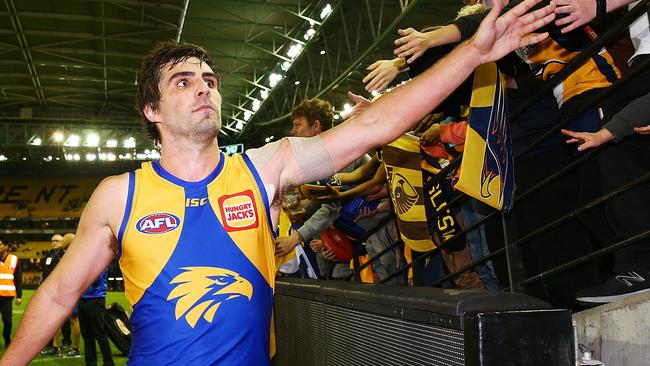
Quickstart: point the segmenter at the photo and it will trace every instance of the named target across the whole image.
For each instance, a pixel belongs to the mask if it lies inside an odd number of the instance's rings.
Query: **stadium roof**
[[[199,44],[206,48],[216,60],[222,77],[223,119],[222,144],[244,142],[248,146],[259,146],[269,137],[277,138],[287,133],[289,125],[287,116],[293,105],[305,97],[319,96],[332,101],[337,110],[342,110],[348,90],[359,93],[363,91],[361,80],[369,63],[381,58],[391,58],[397,27],[444,24],[452,19],[461,4],[460,0],[412,1],[404,0],[317,0],[313,1],[281,0],[34,0],[27,1],[4,0],[0,5],[0,154],[12,158],[21,156],[28,160],[35,154],[61,154],[63,141],[54,141],[55,131],[79,134],[96,133],[102,144],[128,136],[136,139],[138,147],[147,145],[142,136],[138,115],[133,107],[137,73],[143,55],[159,41],[174,39]]]

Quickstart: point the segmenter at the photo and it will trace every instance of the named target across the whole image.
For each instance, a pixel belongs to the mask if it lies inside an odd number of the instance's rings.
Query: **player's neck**
[[[160,164],[167,172],[180,179],[187,181],[194,182],[199,181],[207,177],[215,168],[219,162],[220,156],[217,142],[200,148],[182,148],[176,144],[170,144],[170,146],[163,144],[161,155]]]

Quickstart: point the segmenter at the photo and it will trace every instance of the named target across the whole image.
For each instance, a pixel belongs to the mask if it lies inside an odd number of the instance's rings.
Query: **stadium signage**
[[[228,155],[237,154],[243,154],[244,152],[244,145],[241,143],[237,144],[233,144],[231,145],[219,146],[220,150]]]
[[[167,213],[155,213],[146,216],[140,219],[136,224],[136,229],[140,232],[146,234],[160,234],[168,232],[174,230],[180,226],[180,220],[177,216]]]

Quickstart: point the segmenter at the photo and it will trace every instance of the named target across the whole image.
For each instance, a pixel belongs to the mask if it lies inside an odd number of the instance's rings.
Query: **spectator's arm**
[[[412,28],[403,29],[399,29],[398,33],[401,37],[394,42],[397,47],[393,53],[399,58],[406,59],[407,64],[411,64],[424,53],[427,49],[447,44],[455,43],[461,40],[461,34],[460,29],[453,23],[428,32],[419,32]],[[477,23],[475,30],[479,27]],[[480,24],[480,20],[477,22]]]
[[[399,73],[410,70],[409,69],[405,60],[406,59],[398,57],[391,60],[379,60],[370,65],[367,69],[369,72],[362,81],[362,83],[366,84],[365,88],[367,92],[380,91],[387,87],[395,78]]]
[[[637,133],[643,135],[650,135],[650,125],[646,125],[646,126],[639,127],[635,127],[634,130]]]
[[[282,257],[290,253],[295,247],[297,245],[303,240],[301,236],[297,231],[293,231],[290,236],[278,236],[275,240],[275,257]]]
[[[317,197],[315,200],[321,202],[330,202],[339,201],[361,197],[378,192],[382,187],[386,179],[386,171],[383,163],[377,169],[373,178],[349,190],[341,192],[336,192],[326,196]]]
[[[633,134],[635,129],[650,124],[650,93],[649,93],[632,101],[618,113],[612,117],[608,123],[603,126],[603,128],[608,130],[614,137],[614,142],[619,142],[624,138]]]
[[[444,144],[462,145],[465,141],[467,126],[467,122],[463,121],[464,122],[455,122],[440,124],[433,124],[421,137],[421,147],[427,154],[433,157],[449,159],[451,158],[445,148]]]
[[[597,133],[577,132],[563,129],[562,133],[570,138],[566,143],[579,143],[578,150],[582,151],[590,148],[594,148],[612,140],[619,142],[624,138],[633,134],[635,131],[640,132],[644,130],[636,131],[650,122],[650,94],[646,94],[630,103],[618,113],[612,117],[610,121],[605,125]]]
[[[458,145],[464,144],[465,142],[467,127],[467,121],[462,121],[460,122],[454,122],[442,124],[440,128],[440,139],[442,143]]]
[[[323,231],[332,224],[335,219],[338,218],[338,205],[331,203],[327,204],[323,204],[300,228],[296,230],[302,238],[302,241],[308,242],[317,237]]]
[[[562,33],[566,33],[586,24],[596,18],[597,12],[598,1],[594,0],[551,0],[556,6],[555,14],[566,14],[566,16],[557,19],[554,23],[558,26],[564,26],[561,30]],[[606,12],[612,11],[618,8],[636,1],[637,0],[599,0],[605,2],[606,2]]]
[[[380,163],[376,155],[374,155],[369,161],[358,167],[353,171],[348,173],[344,172],[338,173],[337,174],[343,186],[355,184],[367,179],[373,175],[377,170],[380,165]]]

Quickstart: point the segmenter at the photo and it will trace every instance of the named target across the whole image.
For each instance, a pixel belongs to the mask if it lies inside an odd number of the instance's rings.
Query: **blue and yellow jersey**
[[[598,38],[596,34],[590,27],[586,26],[565,34],[560,32],[560,28],[552,24],[538,31],[542,32],[549,31],[549,37],[541,42],[517,50],[517,54],[530,65],[535,75],[543,80],[547,80],[559,72],[581,52]],[[555,87],[553,91],[559,106],[573,97],[591,89],[604,88],[611,86],[621,75],[608,51],[604,48],[595,54],[561,83]]]
[[[119,261],[125,283],[125,294],[132,307],[133,339],[128,365],[269,365],[270,332],[275,270],[274,237],[270,222],[269,205],[264,186],[251,162],[245,155],[222,156],[218,165],[208,177],[198,182],[187,182],[172,176],[157,162],[142,163],[142,168],[130,173],[128,201],[118,237]]]

